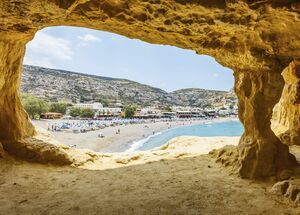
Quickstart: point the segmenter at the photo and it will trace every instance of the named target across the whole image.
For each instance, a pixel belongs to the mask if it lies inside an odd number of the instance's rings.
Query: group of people
[[[76,130],[87,131],[96,130],[111,126],[125,125],[129,124],[140,123],[144,123],[144,120],[138,119],[114,119],[110,120],[72,120],[55,122],[53,123],[49,122],[48,125],[48,130],[51,131],[55,132],[56,131],[60,131],[64,129],[67,130],[67,129]]]
[[[106,127],[124,125],[130,124],[134,124],[149,123],[149,122],[154,123],[160,121],[172,121],[172,119],[163,119],[165,120],[157,119],[156,120],[150,119],[126,119],[114,118],[116,119],[104,120],[95,120],[97,119],[89,120],[66,120],[50,122],[48,124],[48,131],[57,132],[57,131],[66,130],[73,130],[74,133],[78,133],[92,131],[102,129]],[[116,134],[120,134],[120,129],[116,130]]]

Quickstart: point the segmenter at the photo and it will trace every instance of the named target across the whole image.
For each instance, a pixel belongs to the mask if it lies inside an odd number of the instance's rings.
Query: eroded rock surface
[[[23,57],[25,53],[25,46],[26,42],[21,40],[16,39],[14,40],[4,38],[6,37],[1,37],[0,42],[0,132],[0,140],[7,141],[12,141],[24,138],[35,134],[34,128],[30,122],[27,114],[22,107],[21,102],[19,96],[19,90]],[[0,32],[0,34],[4,32]]]
[[[281,143],[279,139],[275,135],[271,129],[271,125],[272,109],[281,96],[281,86],[284,84],[279,71],[275,71],[253,72],[235,71],[235,91],[239,100],[239,117],[244,126],[245,130],[240,140],[240,142],[237,148],[226,148],[212,153],[222,164],[229,165],[243,177],[248,178],[257,178],[272,175],[277,175],[278,178],[281,178],[282,172],[286,172],[291,167],[296,164],[296,160],[293,155],[289,154],[288,146]]]
[[[300,145],[300,61],[294,61],[283,71],[282,75],[284,78],[285,83],[281,98],[278,104],[275,106],[274,111],[272,126],[272,128],[276,134],[282,142],[288,145]]]
[[[0,2],[0,97],[0,140],[5,141],[4,148],[14,154],[18,154],[18,147],[10,147],[10,143],[21,143],[24,138],[34,135],[35,131],[21,105],[18,93],[21,71],[22,60],[26,43],[32,39],[34,35],[39,29],[49,26],[67,25],[85,27],[117,33],[131,38],[135,38],[152,43],[170,45],[193,50],[199,54],[206,54],[214,57],[220,63],[234,70],[235,80],[235,90],[239,98],[239,116],[246,129],[230,165],[235,166],[241,176],[251,178],[272,175],[291,166],[292,162],[288,150],[274,134],[270,127],[270,121],[274,105],[279,101],[284,84],[281,72],[293,60],[300,59],[300,3],[296,0],[283,1],[279,0],[254,1],[232,0],[147,0],[143,1],[133,0],[45,0],[21,0],[15,1],[5,0]]]
[[[270,193],[280,196],[283,196],[295,206],[297,207],[300,206],[300,182],[299,180],[291,179],[292,180],[287,180],[279,182],[278,182],[271,188]]]
[[[1,141],[0,144],[0,159],[4,157],[4,151]]]
[[[51,163],[59,165],[69,165],[73,163],[73,159],[69,155],[62,147],[49,143],[43,141],[39,139],[35,138],[28,137],[21,141],[17,142],[18,141],[10,142],[3,142],[3,146],[7,151],[11,152],[15,155],[29,161],[37,162],[42,163]]]

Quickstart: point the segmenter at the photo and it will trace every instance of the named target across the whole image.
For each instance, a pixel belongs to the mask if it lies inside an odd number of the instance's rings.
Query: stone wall
[[[255,178],[276,174],[292,166],[293,160],[289,154],[288,149],[274,134],[270,127],[270,122],[274,105],[279,101],[284,84],[281,72],[292,61],[300,58],[300,36],[299,32],[300,20],[300,3],[296,0],[274,0],[256,1],[234,0],[125,0],[23,0],[14,1],[3,0],[0,4],[0,109],[0,139],[3,143],[4,148],[13,154],[20,154],[15,143],[20,143],[27,137],[34,135],[35,131],[21,105],[19,97],[19,90],[22,61],[26,43],[32,39],[37,31],[45,27],[65,25],[85,27],[112,32],[151,43],[172,45],[182,48],[193,50],[198,54],[204,54],[212,56],[221,64],[234,70],[235,82],[235,91],[239,99],[239,117],[245,128],[245,132],[242,137],[238,146],[230,160],[230,164],[242,177]],[[26,151],[22,151],[21,155],[26,157]]]

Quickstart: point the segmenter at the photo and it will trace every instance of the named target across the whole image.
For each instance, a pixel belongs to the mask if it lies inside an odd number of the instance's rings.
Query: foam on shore
[[[135,141],[131,143],[128,149],[123,152],[130,152],[147,151],[155,148],[159,148],[164,145],[171,140],[176,138],[177,137],[183,136],[200,137],[206,137],[206,136],[201,136],[189,134],[177,136],[175,136],[171,139],[165,142],[161,142],[161,144],[147,150],[142,150],[141,148],[147,144],[148,144],[150,140],[154,137],[165,133],[166,132],[183,127],[190,127],[200,125],[204,125],[208,127],[212,127],[214,123],[215,124],[224,123],[222,122],[239,121],[235,119],[222,119],[220,120],[203,121],[196,124],[185,125],[181,125],[170,128],[156,133],[157,134],[149,135],[148,137],[138,140]],[[224,137],[227,137],[225,134]],[[221,137],[219,136],[214,136],[217,137]],[[212,136],[208,136],[207,137],[211,137]]]
[[[125,151],[126,152],[131,152],[138,151],[138,149],[142,147],[149,139],[155,136],[162,134],[162,132],[158,132],[145,138],[137,141],[134,141],[130,147],[130,148]]]

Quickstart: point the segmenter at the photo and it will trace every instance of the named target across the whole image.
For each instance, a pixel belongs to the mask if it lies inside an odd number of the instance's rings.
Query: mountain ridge
[[[21,92],[32,94],[50,101],[66,101],[75,103],[78,102],[89,102],[97,100],[106,100],[110,103],[118,101],[127,104],[134,104],[142,106],[153,105],[164,105],[197,106],[201,106],[216,102],[229,93],[228,91],[201,89],[203,88],[188,88],[180,89],[169,92],[159,88],[122,78],[115,78],[76,72],[59,69],[55,69],[28,65],[24,65],[23,70],[21,88]]]

